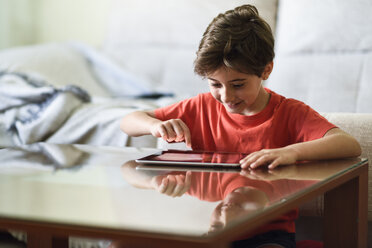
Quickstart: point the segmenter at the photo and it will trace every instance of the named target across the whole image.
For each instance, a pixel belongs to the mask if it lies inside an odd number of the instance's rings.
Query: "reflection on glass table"
[[[129,182],[136,187],[141,188],[153,189],[163,194],[174,197],[179,197],[186,193],[201,200],[218,203],[211,214],[210,225],[209,229],[206,233],[211,234],[217,232],[227,226],[276,203],[284,200],[288,197],[317,183],[349,167],[351,160],[342,164],[338,161],[303,163],[299,165],[292,165],[280,167],[275,170],[260,169],[252,170],[242,170],[226,169],[220,172],[216,169],[213,173],[211,168],[200,168],[172,166],[146,165],[146,166],[130,161],[123,165],[122,169],[124,178]],[[298,215],[298,209],[294,209],[279,218],[247,235],[246,238],[253,235],[267,231],[274,230],[285,230],[289,232],[294,232],[294,221]]]
[[[230,242],[273,227],[278,223],[291,231],[293,220],[298,215],[297,206],[325,192],[333,193],[338,187],[344,193],[343,185],[354,184],[354,178],[363,181],[367,161],[360,159],[351,159],[314,162],[281,167],[271,171],[263,169],[251,171],[229,170],[219,170],[200,168],[149,166],[141,166],[133,160],[155,153],[156,149],[105,147],[99,147],[83,145],[58,145],[39,143],[30,146],[0,149],[0,228],[21,230],[28,233],[29,247],[41,247],[36,245],[41,239],[50,248],[57,237],[80,236],[123,241],[148,247],[168,244],[178,247],[227,247]],[[364,216],[363,203],[357,200],[349,202],[362,210],[355,213],[359,216]],[[363,193],[363,183],[358,183],[353,189]],[[345,196],[353,198],[353,191],[346,191]],[[352,227],[362,231],[362,223]],[[349,211],[346,206],[339,211]],[[364,193],[357,194],[363,199]],[[325,212],[332,217],[332,213]],[[359,239],[363,239],[362,233]]]

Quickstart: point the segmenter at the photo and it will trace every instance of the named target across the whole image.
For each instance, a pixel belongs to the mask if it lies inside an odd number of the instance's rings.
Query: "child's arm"
[[[156,118],[154,111],[136,111],[126,116],[121,120],[120,127],[121,130],[126,133],[130,136],[152,135],[156,137],[160,137],[169,142],[179,142],[184,141],[188,147],[191,147],[191,136],[190,131],[186,124],[182,120],[178,119],[171,119],[166,121],[162,121]]]
[[[315,140],[290,145],[282,148],[272,149],[264,149],[260,151],[252,153],[240,161],[242,168],[256,168],[263,165],[269,165],[268,168],[272,169],[282,164],[292,164],[297,161],[306,160],[314,160],[331,159],[353,157],[361,156],[361,148],[358,142],[355,138],[338,128],[333,128],[326,133],[322,138]]]

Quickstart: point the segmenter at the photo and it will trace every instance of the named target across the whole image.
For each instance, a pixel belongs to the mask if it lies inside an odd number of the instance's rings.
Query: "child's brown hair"
[[[209,25],[203,35],[197,53],[197,57],[194,63],[194,69],[195,73],[203,77],[218,70],[221,66],[225,66],[234,70],[244,73],[258,75],[260,78],[266,65],[273,60],[275,55],[274,50],[274,38],[270,26],[259,15],[256,7],[249,5],[242,5],[217,16],[213,20]]]

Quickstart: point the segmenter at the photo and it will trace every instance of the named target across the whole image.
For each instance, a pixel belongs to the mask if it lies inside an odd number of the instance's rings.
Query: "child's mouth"
[[[238,102],[238,103],[229,104],[231,103],[227,104],[228,108],[232,109],[236,109],[241,103],[242,102]]]

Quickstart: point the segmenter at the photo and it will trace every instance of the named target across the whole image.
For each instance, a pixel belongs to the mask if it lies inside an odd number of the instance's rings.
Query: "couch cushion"
[[[279,5],[277,29],[277,48],[278,52],[288,54],[288,53],[333,52],[342,52],[365,51],[372,50],[372,26],[367,24],[372,22],[372,15],[370,14],[372,9],[372,2],[369,0],[346,0],[342,1],[332,0],[314,0],[310,1],[304,0],[280,0]]]
[[[49,43],[45,44],[19,47],[4,50],[0,52],[0,70],[5,70],[13,72],[20,72],[39,77],[45,80],[56,87],[65,86],[70,84],[79,86],[87,90],[92,96],[109,96],[108,92],[96,81],[90,70],[89,66],[82,55],[77,52],[69,44],[61,43]]]
[[[276,32],[276,56],[274,70],[267,83],[268,87],[288,97],[292,97],[303,101],[319,111],[324,112],[362,112],[367,113],[371,112],[372,104],[370,100],[372,96],[372,73],[370,69],[372,65],[372,26],[366,24],[372,21],[372,2],[368,0],[346,0],[341,2],[334,0],[315,0],[310,2],[305,0],[280,0],[278,8],[278,16]]]
[[[269,79],[266,84],[270,89],[287,97],[294,98],[302,101],[318,111],[323,112],[349,112],[370,113],[372,109],[372,83],[372,71],[368,68],[372,68],[372,52],[367,53],[344,53],[326,54],[320,53],[308,54],[278,55],[275,60],[274,65],[274,69]]]

